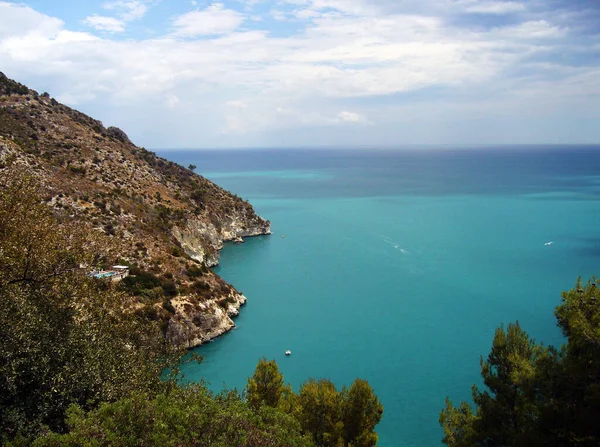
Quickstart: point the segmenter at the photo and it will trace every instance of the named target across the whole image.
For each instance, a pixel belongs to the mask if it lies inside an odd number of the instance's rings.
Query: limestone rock
[[[246,303],[246,296],[232,291],[228,296],[204,303],[193,304],[189,299],[181,298],[171,301],[176,310],[175,314],[169,321],[166,335],[175,345],[185,348],[193,348],[209,341],[229,331],[235,327],[232,317],[239,315],[239,308]]]
[[[254,214],[250,216],[239,214],[233,214],[225,218],[219,230],[213,223],[195,219],[189,219],[183,227],[173,227],[173,234],[187,255],[199,262],[204,263],[208,266],[214,266],[218,264],[219,258],[219,252],[223,247],[223,243],[227,241],[243,242],[243,238],[254,236],[271,234],[271,223]]]

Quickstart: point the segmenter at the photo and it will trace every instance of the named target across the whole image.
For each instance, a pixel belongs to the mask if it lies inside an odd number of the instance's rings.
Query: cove
[[[272,221],[273,235],[246,239],[246,244],[225,246],[216,272],[249,298],[236,321],[237,329],[196,351],[206,359],[201,365],[184,365],[187,380],[206,379],[216,391],[224,386],[242,389],[260,357],[276,359],[286,379],[296,390],[307,377],[330,377],[339,387],[359,376],[369,381],[385,407],[384,420],[379,424],[380,446],[439,446],[442,434],[436,419],[447,395],[455,401],[470,399],[470,385],[479,382],[479,357],[488,353],[495,327],[518,320],[531,336],[548,344],[563,343],[552,313],[562,291],[572,287],[578,276],[592,276],[600,258],[597,228],[599,217],[598,151],[567,148],[547,150],[514,149],[505,152],[433,151],[418,153],[411,151],[329,151],[293,151],[286,157],[272,151],[232,152],[177,152],[164,155],[183,164],[192,163],[222,186],[250,200],[259,214]]]

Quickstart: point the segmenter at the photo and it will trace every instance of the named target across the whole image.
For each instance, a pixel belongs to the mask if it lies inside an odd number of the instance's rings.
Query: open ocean
[[[273,235],[247,239],[245,245],[226,245],[215,271],[249,298],[236,322],[237,329],[196,351],[206,359],[201,365],[186,365],[184,372],[189,380],[206,379],[216,391],[224,385],[242,389],[260,357],[276,359],[284,375],[296,390],[307,377],[330,378],[340,387],[358,377],[368,380],[384,405],[384,418],[377,428],[380,447],[441,445],[442,432],[437,420],[447,395],[456,403],[469,398],[472,383],[480,384],[479,358],[489,352],[495,327],[517,320],[530,335],[547,344],[563,343],[553,315],[562,291],[571,288],[578,278],[600,273],[600,146],[512,147],[487,148],[417,148],[402,150],[361,149],[158,151],[159,155],[184,165],[197,164],[197,172],[251,202],[260,215],[271,220]]]

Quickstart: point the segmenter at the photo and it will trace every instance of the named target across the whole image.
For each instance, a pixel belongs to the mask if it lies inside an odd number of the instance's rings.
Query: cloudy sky
[[[230,0],[212,3],[201,0],[0,0],[0,71],[41,92],[47,91],[60,101],[125,130],[136,143],[150,148],[328,146],[435,144],[600,143],[600,0]]]

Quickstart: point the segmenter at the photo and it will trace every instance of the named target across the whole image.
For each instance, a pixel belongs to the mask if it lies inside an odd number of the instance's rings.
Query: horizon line
[[[211,151],[222,150],[226,151],[237,150],[338,150],[399,150],[422,149],[495,149],[521,147],[526,148],[565,148],[569,147],[588,148],[596,148],[600,149],[600,142],[596,143],[512,143],[490,144],[427,144],[423,143],[413,144],[391,145],[326,145],[304,146],[220,146],[212,147],[206,146],[192,147],[188,146],[184,147],[149,147],[145,149],[153,151]]]

